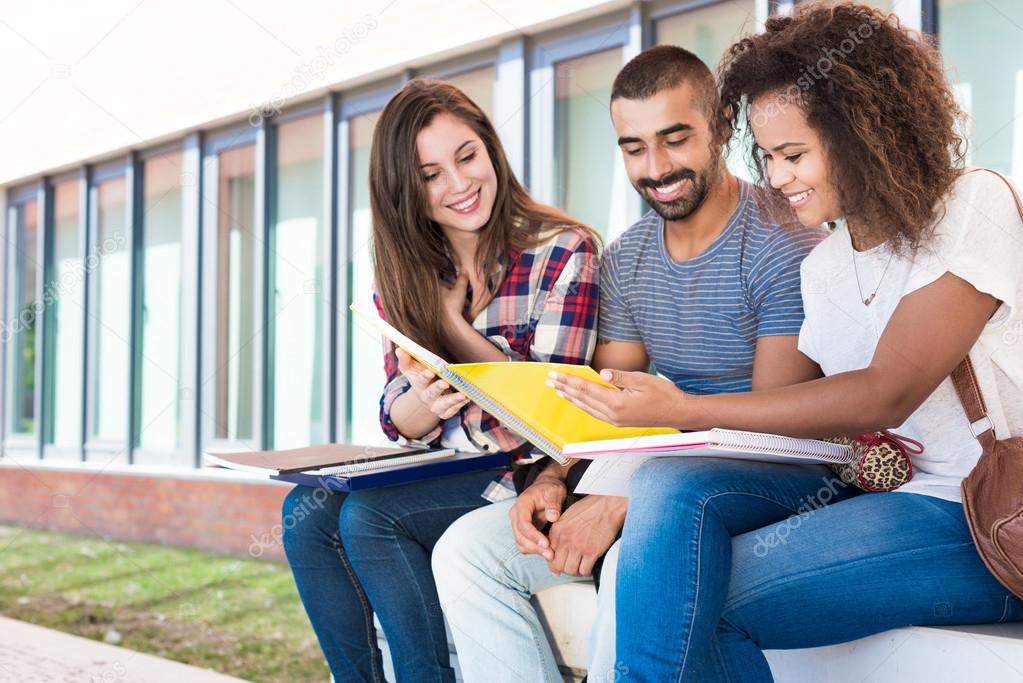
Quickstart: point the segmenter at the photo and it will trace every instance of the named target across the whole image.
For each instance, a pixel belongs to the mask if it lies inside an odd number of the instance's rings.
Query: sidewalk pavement
[[[0,683],[172,683],[184,681],[191,683],[246,683],[240,679],[141,653],[0,616]]]

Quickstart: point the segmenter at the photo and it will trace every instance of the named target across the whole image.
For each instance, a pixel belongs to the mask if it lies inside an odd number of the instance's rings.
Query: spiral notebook
[[[800,439],[771,434],[723,429],[713,429],[707,431],[660,435],[623,439],[569,443],[562,449],[565,456],[592,460],[575,489],[576,493],[628,496],[628,482],[632,475],[644,462],[654,457],[715,457],[794,464],[843,464],[853,460],[854,454],[850,446],[809,439]]]
[[[339,492],[347,492],[399,485],[470,472],[496,469],[509,466],[508,455],[504,453],[453,452],[449,449],[443,452],[437,451],[408,456],[410,461],[399,463],[397,457],[391,466],[363,469],[346,466],[319,471],[288,473],[272,475],[271,479]]]
[[[545,385],[549,372],[555,371],[594,381],[612,387],[588,366],[530,361],[451,364],[409,338],[385,321],[374,311],[352,304],[351,309],[364,323],[405,351],[453,387],[500,421],[502,425],[527,440],[560,463],[568,462],[562,450],[566,443],[575,442],[679,434],[678,430],[667,428],[630,428],[616,427],[594,417],[557,395],[555,391]]]

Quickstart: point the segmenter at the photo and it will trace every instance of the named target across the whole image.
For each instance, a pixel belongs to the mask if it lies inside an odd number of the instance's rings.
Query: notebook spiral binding
[[[444,367],[444,379],[452,386],[483,408],[494,417],[505,427],[527,440],[559,463],[563,464],[568,461],[561,453],[561,449],[548,439],[538,433],[509,412],[496,401],[481,392],[454,373]]]
[[[762,452],[777,455],[799,455],[819,458],[837,463],[844,463],[848,459],[842,455],[848,451],[836,444],[792,438],[778,435],[760,434],[724,429],[713,429],[712,433],[717,437],[717,445],[722,447]]]

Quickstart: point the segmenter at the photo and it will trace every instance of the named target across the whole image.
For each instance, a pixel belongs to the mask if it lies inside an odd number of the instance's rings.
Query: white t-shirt
[[[946,213],[936,226],[934,236],[914,253],[894,257],[886,245],[862,252],[854,251],[844,220],[802,263],[802,290],[806,316],[799,338],[799,349],[819,364],[826,376],[868,367],[884,328],[902,298],[950,272],[1003,303],[989,321],[970,353],[997,438],[1023,435],[1023,227],[1010,191],[1001,179],[990,172],[978,171],[962,175],[946,202]],[[981,451],[950,379],[946,379],[902,425],[892,431],[920,441],[926,450],[913,458],[914,478],[899,490],[961,502],[960,483],[978,461]],[[862,303],[877,287],[876,297],[868,307]],[[858,291],[854,260],[863,292]]]

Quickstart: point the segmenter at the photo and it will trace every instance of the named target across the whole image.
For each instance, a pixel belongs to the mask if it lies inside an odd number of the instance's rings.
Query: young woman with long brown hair
[[[513,175],[493,125],[479,107],[457,88],[438,81],[412,80],[383,109],[374,133],[370,163],[376,303],[381,314],[401,331],[451,362],[536,360],[588,364],[596,339],[599,240],[592,231],[556,210],[533,201]],[[387,636],[398,681],[453,681],[444,622],[431,571],[430,555],[435,542],[456,518],[493,500],[512,495],[510,474],[490,471],[459,475],[402,486],[330,496],[298,486],[284,504],[285,549],[302,599],[334,677],[339,681],[383,681],[382,665],[372,617],[375,612]],[[388,380],[381,399],[380,422],[387,436],[437,443],[461,449],[507,453],[510,461],[529,453],[531,447],[408,356],[387,346],[384,356]]]
[[[700,458],[655,458],[632,478],[617,575],[617,659],[632,681],[772,681],[763,649],[814,648],[909,625],[971,624],[1023,619],[1023,604],[991,575],[973,544],[961,504],[960,485],[981,457],[980,436],[991,426],[1000,439],[1023,434],[1023,353],[1013,346],[1023,320],[1023,226],[1009,185],[991,171],[964,169],[964,142],[957,132],[958,109],[934,46],[902,29],[896,17],[864,5],[810,4],[793,15],[770,18],[764,33],[740,40],[725,56],[719,83],[727,116],[744,111],[755,138],[754,158],[776,201],[808,225],[830,224],[832,233],[803,262],[802,290],[806,315],[798,348],[821,367],[823,378],[795,386],[745,394],[693,396],[660,379],[638,373],[609,373],[619,392],[564,378],[554,383],[570,400],[616,425],[664,424],[686,429],[733,428],[809,437],[864,434],[889,429],[923,444],[923,453],[911,454],[915,478],[892,493],[856,493],[828,472],[817,468]],[[949,375],[968,356],[975,369],[991,424],[970,424]]]

